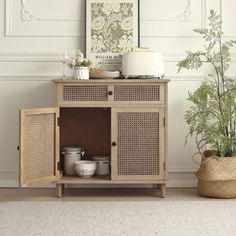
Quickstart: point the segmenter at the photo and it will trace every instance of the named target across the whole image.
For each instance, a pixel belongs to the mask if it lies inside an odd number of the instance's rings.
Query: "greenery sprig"
[[[185,119],[189,127],[188,133],[186,137],[186,144],[189,137],[194,137],[198,151],[202,153],[206,145],[210,145],[212,149],[216,151],[217,155],[222,156],[233,156],[236,146],[236,93],[236,83],[235,79],[227,77],[226,73],[230,66],[230,49],[236,42],[231,40],[223,42],[222,39],[223,34],[222,29],[222,23],[219,15],[217,15],[215,11],[211,10],[208,18],[209,22],[209,28],[200,28],[194,29],[194,32],[199,33],[206,42],[207,44],[203,46],[205,50],[196,52],[186,51],[187,56],[177,64],[178,68],[178,72],[182,69],[199,69],[202,65],[207,64],[212,66],[214,72],[208,75],[207,79],[203,81],[198,89],[194,92],[189,94],[188,99],[192,104],[185,114]]]

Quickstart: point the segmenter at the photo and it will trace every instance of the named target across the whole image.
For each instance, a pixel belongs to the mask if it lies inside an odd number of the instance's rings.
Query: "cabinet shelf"
[[[60,180],[56,181],[57,184],[148,184],[146,183],[152,184],[156,184],[157,182],[157,180],[148,180],[150,181],[144,180],[134,180],[136,181],[130,180],[111,180],[111,176],[110,175],[102,176],[94,176],[90,178],[81,178],[78,176],[69,176],[63,175]],[[158,183],[166,183],[166,181],[162,181],[158,180]]]
[[[111,177],[110,175],[100,176],[93,176],[89,178],[82,178],[78,176],[73,176],[63,175],[61,179],[55,183],[71,184],[69,183],[74,184],[78,183],[81,184],[90,184],[103,183],[107,183],[111,181]]]

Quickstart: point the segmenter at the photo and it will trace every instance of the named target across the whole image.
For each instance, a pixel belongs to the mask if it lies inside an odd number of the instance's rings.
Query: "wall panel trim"
[[[60,58],[61,52],[57,51],[44,50],[40,51],[26,50],[22,51],[4,50],[0,50],[0,62],[19,62],[60,62]],[[164,57],[164,61],[167,62],[177,62],[184,58],[186,55],[186,53],[173,53],[173,54],[162,52]],[[231,53],[231,60],[232,62],[236,62],[236,53]]]
[[[14,18],[13,9],[13,4],[18,2],[18,1],[20,1],[20,10],[19,14],[21,18],[22,19],[17,19],[22,23],[28,23],[39,22],[43,23],[48,22],[79,22],[80,28],[81,26],[82,29],[85,24],[85,19],[75,18],[60,18],[62,19],[56,18],[45,18],[38,16],[34,13],[30,11],[27,5],[27,0],[19,0],[17,1],[13,0],[5,0],[5,36],[8,37],[62,37],[84,37],[84,30],[81,31],[83,32],[75,32],[73,33],[71,32],[67,34],[63,34],[62,32],[52,33],[54,32],[49,31],[49,33],[45,33],[41,32],[37,33],[37,31],[29,33],[30,32],[25,31],[26,33],[19,31],[21,32],[14,31],[13,26],[13,16]]]

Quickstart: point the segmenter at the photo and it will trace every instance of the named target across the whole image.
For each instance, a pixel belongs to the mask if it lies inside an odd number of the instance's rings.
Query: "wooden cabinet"
[[[55,108],[27,109],[20,111],[20,186],[28,186],[42,183],[55,182],[57,187],[57,196],[61,197],[64,184],[153,184],[161,197],[165,197],[165,191],[167,176],[166,164],[167,150],[167,90],[168,80],[105,80],[54,80],[55,90]],[[86,152],[86,159],[101,155],[111,156],[111,174],[107,176],[94,176],[88,179],[84,179],[77,176],[63,176],[62,158],[60,154],[64,147],[72,145],[82,147]]]

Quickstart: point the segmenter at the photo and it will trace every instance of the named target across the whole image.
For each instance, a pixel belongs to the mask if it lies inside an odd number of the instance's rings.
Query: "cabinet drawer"
[[[98,101],[106,101],[108,100],[107,91],[108,90],[107,85],[88,85],[68,84],[64,84],[66,85],[62,85],[62,101],[65,102],[72,102]]]
[[[131,101],[129,102],[138,101],[145,101],[162,102],[164,99],[164,87],[161,85],[114,85],[114,101]]]

